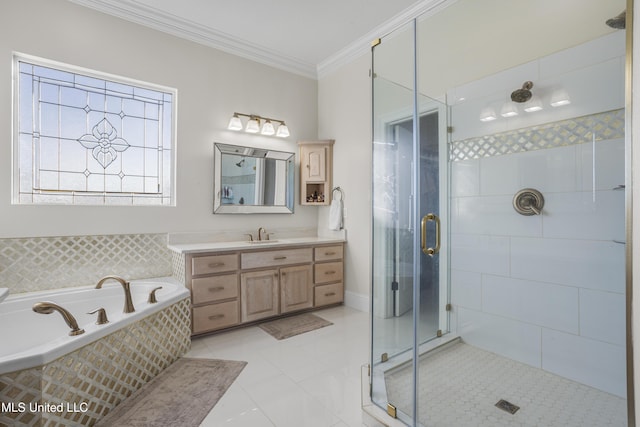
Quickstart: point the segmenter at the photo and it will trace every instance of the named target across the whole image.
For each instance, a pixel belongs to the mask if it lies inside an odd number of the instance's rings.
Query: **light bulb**
[[[241,130],[244,128],[240,119],[237,115],[233,114],[235,115],[230,119],[228,126],[228,129],[236,131]]]
[[[282,123],[278,128],[276,135],[277,137],[281,137],[285,138],[289,136],[290,135],[289,130],[285,123],[283,121]]]
[[[264,135],[270,136],[275,134],[275,129],[273,125],[270,120],[267,120],[262,127],[262,129],[261,134]]]
[[[251,117],[246,126],[245,131],[249,133],[256,133],[260,131],[260,127],[258,118],[252,117]]]

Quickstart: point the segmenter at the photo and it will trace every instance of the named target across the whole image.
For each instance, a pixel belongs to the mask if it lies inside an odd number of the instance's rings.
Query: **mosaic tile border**
[[[172,251],[171,253],[172,259],[172,272],[173,278],[177,280],[181,284],[186,287],[186,258],[184,254]]]
[[[484,136],[455,141],[450,144],[449,157],[450,161],[458,161],[510,154],[593,142],[593,135],[596,134],[596,141],[607,140],[624,137],[625,129],[625,109],[620,109],[536,126]]]
[[[189,298],[185,298],[161,311],[123,328],[99,340],[41,367],[0,375],[0,404],[24,402],[29,409],[29,403],[57,405],[62,404],[66,410],[68,404],[78,411],[50,412],[40,412],[20,411],[0,413],[0,426],[47,426],[92,425],[125,399],[156,376],[189,350],[191,329]]]
[[[129,280],[146,278],[170,276],[172,272],[171,254],[167,246],[167,234],[125,234],[123,235],[103,235],[15,238],[0,239],[0,287],[8,287],[11,293],[19,293],[95,284],[100,278],[109,275],[119,275]]]

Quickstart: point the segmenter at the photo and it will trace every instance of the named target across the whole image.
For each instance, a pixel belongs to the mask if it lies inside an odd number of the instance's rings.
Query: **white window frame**
[[[13,52],[13,77],[12,96],[13,100],[12,145],[12,205],[54,205],[147,206],[176,206],[176,193],[177,89],[93,70],[25,54]],[[164,144],[158,151],[157,157],[162,159],[162,167],[157,167],[158,192],[115,191],[111,189],[102,191],[55,189],[57,190],[43,190],[37,188],[33,177],[36,170],[34,149],[31,155],[32,170],[21,172],[31,174],[31,178],[25,180],[21,173],[20,85],[21,76],[20,69],[21,62],[108,82],[130,86],[139,89],[165,93],[170,95],[170,144]],[[79,141],[85,137],[92,139],[90,128],[85,136],[79,139],[78,143],[88,148],[92,142]],[[103,176],[107,176],[105,164],[110,165],[109,160],[98,160],[94,153],[94,157],[105,169]],[[115,146],[114,155],[118,155],[117,151],[127,150],[122,146]],[[24,188],[27,181],[31,183],[30,188]],[[148,175],[144,174],[137,178],[146,179]],[[109,90],[105,89],[105,97]],[[28,101],[33,106],[33,100]],[[32,139],[36,138],[32,133]]]

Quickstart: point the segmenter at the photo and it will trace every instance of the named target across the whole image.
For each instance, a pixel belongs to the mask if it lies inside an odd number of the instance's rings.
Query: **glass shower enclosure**
[[[624,98],[625,34],[604,24],[625,1],[604,5],[595,0],[574,5],[528,2],[458,0],[434,9],[381,38],[372,49],[373,131],[371,345],[371,398],[373,403],[409,426],[534,425],[627,425],[627,404],[625,304],[625,185]],[[542,36],[515,31],[519,17],[536,15],[549,34]],[[579,21],[570,37],[559,23]]]

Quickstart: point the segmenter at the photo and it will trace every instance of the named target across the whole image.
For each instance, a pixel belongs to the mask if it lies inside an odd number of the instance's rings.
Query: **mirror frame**
[[[295,153],[248,146],[242,146],[217,142],[214,142],[214,175],[213,214],[245,214],[268,213],[283,213],[292,214],[294,211],[295,199]],[[286,162],[285,180],[286,184],[285,195],[285,205],[256,205],[222,204],[221,194],[222,192],[222,158],[223,154],[227,154],[242,155],[247,157],[268,158],[271,152],[277,155],[273,157]]]

